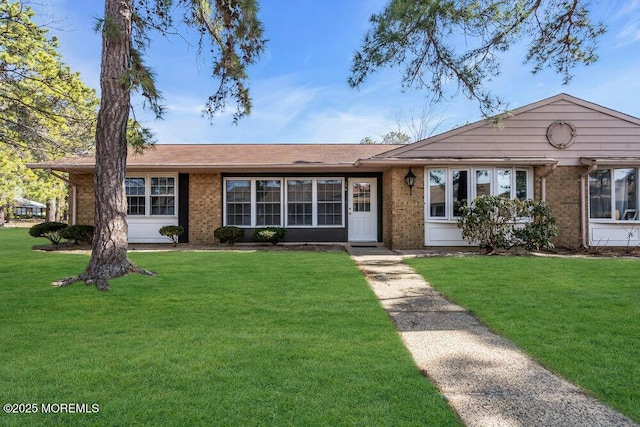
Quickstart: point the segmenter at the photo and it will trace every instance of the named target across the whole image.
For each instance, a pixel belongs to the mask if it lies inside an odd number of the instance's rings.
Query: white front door
[[[377,219],[377,182],[376,178],[349,178],[348,197],[348,233],[349,241],[356,242],[373,242],[377,241],[377,232],[378,228]]]

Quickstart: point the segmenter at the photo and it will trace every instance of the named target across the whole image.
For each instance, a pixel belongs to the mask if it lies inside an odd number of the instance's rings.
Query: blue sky
[[[366,136],[376,139],[398,127],[398,117],[420,116],[428,101],[428,95],[417,91],[401,92],[399,69],[385,69],[371,76],[359,90],[350,89],[347,84],[352,55],[359,47],[368,28],[370,15],[382,10],[387,0],[262,0],[260,13],[269,43],[260,61],[249,70],[253,109],[251,117],[241,119],[237,126],[232,123],[232,111],[222,114],[211,122],[200,113],[208,95],[215,91],[215,82],[210,76],[208,58],[197,58],[193,33],[167,39],[155,36],[147,61],[156,74],[166,109],[165,120],[156,121],[138,107],[135,115],[156,133],[158,143],[357,143]],[[533,77],[530,66],[522,63],[526,53],[521,49],[512,50],[504,55],[501,75],[487,86],[496,94],[507,101],[512,109],[563,92],[640,118],[640,0],[623,1],[593,0],[594,18],[602,20],[609,28],[599,47],[600,60],[595,65],[574,69],[575,76],[569,85],[563,86],[561,76],[547,71]],[[87,85],[99,90],[100,35],[94,32],[94,18],[102,15],[103,1],[71,0],[52,0],[46,5],[34,5],[44,22],[54,22],[52,32],[58,36],[64,61],[75,71],[79,71]],[[460,96],[431,107],[432,125],[441,122],[438,133],[481,118],[477,104]]]

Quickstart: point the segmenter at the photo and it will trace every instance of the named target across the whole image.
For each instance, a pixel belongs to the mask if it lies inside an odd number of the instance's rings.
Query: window
[[[150,199],[151,211],[151,215],[175,215],[175,178],[171,177],[155,178],[151,177],[151,195]]]
[[[512,199],[516,198],[523,200],[531,198],[532,176],[531,169],[477,167],[466,169],[445,168],[427,169],[428,183],[427,193],[428,217],[435,219],[457,219],[460,215],[460,209],[464,204],[468,204],[473,198],[483,195],[495,195]]]
[[[432,217],[446,217],[445,205],[446,197],[445,189],[446,183],[446,170],[440,169],[436,170],[429,170],[429,215]]]
[[[287,180],[287,221],[288,225],[299,226],[312,225],[313,214],[312,209],[313,203],[312,190],[313,186],[311,180]]]
[[[226,190],[225,194],[226,198],[226,225],[235,226],[251,226],[251,180],[226,180]]]
[[[468,191],[468,170],[452,170],[452,195],[453,217],[460,217],[460,207],[466,204],[469,198]]]
[[[127,212],[128,215],[139,215],[144,216],[146,211],[146,200],[145,195],[146,191],[145,178],[141,177],[127,177],[125,180],[125,191],[128,205]]]
[[[224,204],[225,225],[231,225],[245,227],[265,227],[269,226],[302,227],[342,227],[344,220],[344,180],[340,178],[314,178],[296,177],[291,179],[233,178],[225,179]]]
[[[317,181],[317,225],[342,225],[342,201],[343,197],[342,180],[338,179],[321,179]],[[366,200],[370,201],[370,197]],[[354,207],[355,209],[355,200]]]
[[[176,215],[176,177],[158,177],[146,175],[148,176],[143,176],[125,177],[125,192],[127,199],[127,214],[131,216],[172,216]]]
[[[497,169],[497,195],[503,197],[507,198],[511,198],[511,190],[512,186],[511,179],[511,175],[512,169]]]
[[[281,226],[281,181],[277,180],[256,180],[256,220],[258,226]]]
[[[588,180],[589,190],[589,198],[590,218],[597,219],[608,219],[626,221],[639,219],[638,214],[639,209],[637,184],[638,170],[635,168],[617,168],[615,169],[609,169],[597,170],[591,173]]]

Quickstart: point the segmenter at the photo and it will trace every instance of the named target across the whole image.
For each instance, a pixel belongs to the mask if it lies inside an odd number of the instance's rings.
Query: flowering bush
[[[285,232],[286,234],[286,229],[279,227],[267,227],[265,228],[256,228],[253,233],[254,237],[257,241],[265,242],[269,242],[275,245],[284,238]]]

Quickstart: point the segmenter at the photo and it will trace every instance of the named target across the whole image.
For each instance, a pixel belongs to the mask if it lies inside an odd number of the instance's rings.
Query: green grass
[[[132,261],[159,274],[156,278],[134,275],[111,281],[111,291],[102,293],[78,283],[66,288],[51,288],[50,281],[79,273],[87,265],[87,255],[32,252],[31,245],[47,243],[30,237],[24,229],[0,229],[0,403],[98,403],[98,414],[0,414],[1,425],[99,425],[103,426],[142,425],[290,425],[294,426],[345,425],[460,425],[457,417],[431,383],[418,372],[389,319],[355,266],[345,253],[283,252],[194,252],[131,253]]]
[[[408,259],[407,263],[418,271],[428,281],[451,300],[469,309],[496,332],[510,339],[543,364],[611,405],[640,423],[640,260],[521,257],[476,257],[441,257]]]

